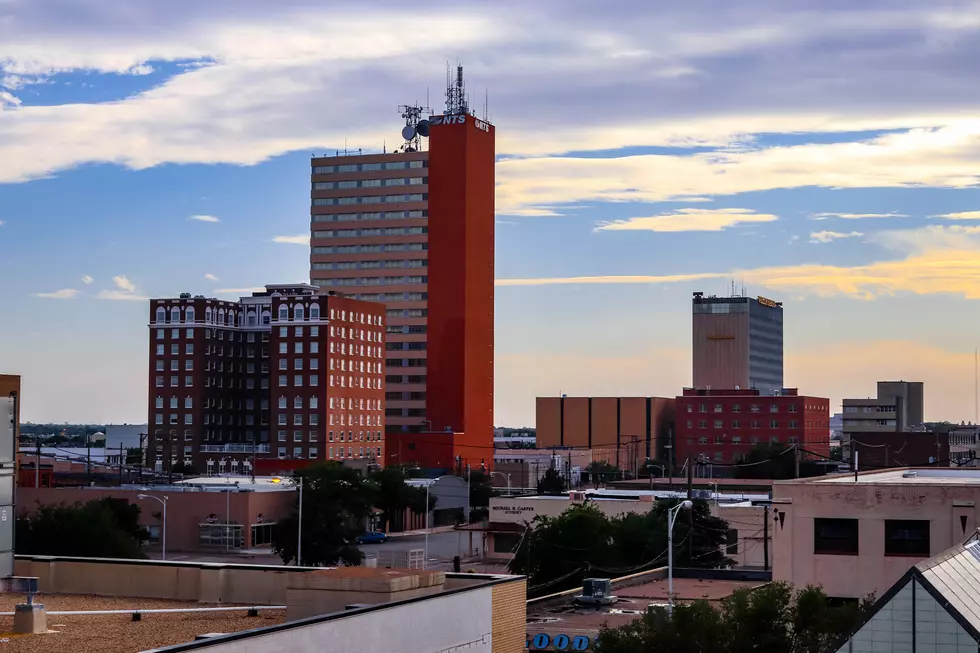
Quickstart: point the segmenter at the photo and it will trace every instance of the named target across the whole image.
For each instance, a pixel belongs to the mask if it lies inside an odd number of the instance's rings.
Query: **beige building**
[[[878,381],[877,386],[877,397],[858,399],[859,398],[843,399],[842,445],[846,455],[850,456],[850,442],[853,437],[860,442],[862,434],[899,433],[920,426],[924,421],[924,384],[920,382],[892,381]]]
[[[598,491],[586,490],[553,496],[492,497],[490,501],[490,524],[498,529],[496,535],[491,528],[486,534],[485,550],[489,558],[505,560],[512,558],[519,535],[514,535],[515,529],[507,530],[507,526],[533,526],[536,517],[557,517],[574,505],[589,501],[610,518],[631,514],[643,514],[651,511],[657,499],[672,496],[666,492],[603,490]],[[729,522],[729,544],[726,548],[726,555],[736,560],[736,566],[763,568],[765,564],[764,525],[765,506],[755,505],[750,497],[732,495],[727,501],[710,502],[712,514]]]
[[[851,474],[775,482],[773,486],[773,580],[790,582],[799,588],[811,583],[822,585],[829,596],[844,598],[862,598],[873,592],[880,596],[916,563],[963,542],[973,534],[978,524],[977,504],[980,500],[980,470],[964,468],[906,468],[862,473],[855,476]]]

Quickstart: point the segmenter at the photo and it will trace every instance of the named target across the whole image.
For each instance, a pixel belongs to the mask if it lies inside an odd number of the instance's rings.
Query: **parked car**
[[[359,536],[355,540],[357,544],[368,544],[385,543],[388,538],[386,534],[381,532],[372,532],[366,532]]]

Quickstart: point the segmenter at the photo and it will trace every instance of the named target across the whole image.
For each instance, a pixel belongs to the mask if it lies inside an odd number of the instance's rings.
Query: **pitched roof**
[[[974,540],[965,544],[956,546],[915,566],[922,579],[932,586],[948,604],[947,609],[957,611],[961,618],[969,623],[975,631],[980,631],[980,541]]]

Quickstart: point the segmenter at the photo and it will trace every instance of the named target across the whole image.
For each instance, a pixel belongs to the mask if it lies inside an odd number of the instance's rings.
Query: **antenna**
[[[489,122],[488,113],[488,106],[489,102],[488,97],[488,89],[485,89],[485,98],[483,115],[483,119],[485,122]]]
[[[431,115],[431,109],[427,106],[422,106],[417,105],[402,105],[397,108],[406,122],[400,133],[405,140],[401,150],[405,152],[413,152],[422,150],[421,137],[427,137],[429,133],[429,120],[423,116]]]
[[[465,90],[465,85],[463,75],[463,66],[458,64],[456,70],[456,75],[455,80],[451,79],[449,66],[447,61],[446,115],[465,115],[469,113],[467,96]]]

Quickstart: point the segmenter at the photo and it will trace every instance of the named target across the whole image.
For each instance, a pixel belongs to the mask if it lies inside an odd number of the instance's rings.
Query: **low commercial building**
[[[850,443],[852,439],[863,442],[868,434],[902,433],[919,426],[924,422],[924,384],[920,382],[892,381],[878,381],[877,386],[877,396],[873,398],[843,399],[842,445],[846,459],[850,460],[853,453]]]
[[[492,482],[495,488],[502,489],[508,488],[516,489],[536,488],[538,483],[551,468],[558,470],[569,486],[573,487],[577,485],[582,473],[593,461],[594,449],[567,449],[553,448],[551,449],[496,449],[494,453],[494,472]]]
[[[880,596],[915,564],[963,542],[975,532],[980,518],[977,507],[980,502],[980,470],[965,468],[909,468],[774,482],[772,495],[773,579],[790,582],[799,587],[809,584],[821,584],[829,596],[854,599],[866,597],[873,592]]]
[[[20,511],[30,514],[40,505],[72,504],[105,498],[121,499],[141,507],[140,522],[149,532],[149,547],[161,549],[163,530],[162,499],[167,501],[167,552],[208,552],[217,553],[270,548],[275,524],[292,510],[296,499],[296,489],[289,483],[275,483],[271,478],[256,478],[255,484],[247,477],[208,477],[189,480],[178,485],[164,486],[78,487],[74,488],[22,486],[18,488],[18,506]],[[140,494],[153,498],[139,499]]]
[[[491,497],[489,522],[479,529],[484,535],[483,549],[489,559],[507,560],[511,559],[525,527],[533,527],[536,517],[557,517],[573,506],[589,502],[610,518],[631,514],[644,514],[653,510],[655,501],[683,497],[682,493],[662,491],[624,490],[584,490],[553,496]],[[772,534],[766,532],[764,517],[768,496],[763,494],[723,494],[704,491],[697,494],[708,501],[713,515],[729,522],[725,549],[726,555],[736,560],[736,566],[763,569],[766,565],[765,535],[771,540]]]

